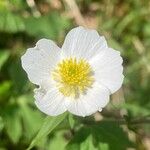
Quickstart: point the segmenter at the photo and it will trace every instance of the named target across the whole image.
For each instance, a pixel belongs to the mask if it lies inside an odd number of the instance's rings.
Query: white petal
[[[34,96],[36,100],[35,103],[38,108],[43,112],[48,115],[52,116],[56,116],[66,111],[65,101],[64,98],[58,90],[54,87],[55,88],[51,89],[46,93],[45,93],[44,89],[41,89],[35,90],[35,96]]]
[[[42,40],[39,40],[34,48],[29,48],[25,54],[21,57],[22,65],[22,66],[27,73],[28,75],[28,77],[32,83],[39,85],[43,80],[49,80],[50,76],[50,73],[53,68],[56,64],[60,58],[60,50],[59,48],[53,41],[45,39],[40,39]]]
[[[67,35],[65,39],[64,43],[62,47],[63,56],[66,57],[72,57],[81,58],[90,59],[94,56],[102,51],[103,51],[103,49],[107,48],[107,44],[105,38],[99,35],[96,30],[87,29],[82,27],[79,27],[72,29]]]
[[[68,111],[74,114],[80,116],[84,116],[82,117],[90,115],[96,112],[97,111],[101,110],[102,108],[106,106],[106,105],[109,101],[109,97],[110,93],[108,89],[96,83],[94,83],[93,86],[93,88],[88,89],[86,94],[81,96],[79,99],[72,100],[68,99],[68,104],[66,106]]]
[[[120,57],[120,52],[117,51],[112,49],[113,48],[108,48],[108,49],[104,51],[95,57],[91,60],[90,61],[91,66],[94,71],[94,75],[96,80],[97,81],[104,86],[108,88],[111,92],[112,93],[116,92],[121,86],[122,85],[124,76],[123,75],[123,70],[122,63],[123,61],[121,55]]]

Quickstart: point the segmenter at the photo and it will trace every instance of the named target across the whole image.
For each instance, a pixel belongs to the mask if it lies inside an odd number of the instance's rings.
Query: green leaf
[[[58,12],[54,12],[51,16],[51,14],[48,14],[44,16],[38,18],[32,17],[33,16],[24,19],[26,28],[26,32],[31,35],[37,37],[41,38],[44,37],[55,39],[58,38],[58,37],[62,31],[63,31],[70,25],[68,21],[68,20],[63,17],[62,18]]]
[[[66,130],[64,131],[60,130],[60,131],[55,132],[54,136],[50,138],[49,142],[50,141],[49,143],[48,150],[65,150],[65,147],[68,141],[66,140],[64,136],[66,132]],[[44,150],[44,147],[43,148]]]
[[[138,12],[137,11],[133,11],[128,14],[120,21],[119,22],[116,27],[117,28],[116,32],[117,34],[121,34],[122,31],[125,30],[125,29],[132,21],[137,19],[138,15]]]
[[[27,8],[27,4],[26,1],[15,0],[11,0],[10,3],[15,6],[16,10],[19,9],[20,10],[26,8]],[[8,4],[8,6],[9,6],[9,5]]]
[[[150,115],[150,113],[149,109],[146,108],[142,106],[135,104],[125,103],[120,106],[118,107],[125,109],[126,109],[131,112],[134,116],[140,116],[138,115],[142,116],[140,115],[145,116]]]
[[[5,81],[1,83],[0,86],[0,102],[5,102],[6,100],[7,99],[8,99],[11,93],[11,89],[10,91],[12,84],[12,82],[10,81]]]
[[[15,60],[17,61],[13,61],[12,65],[11,63],[9,67],[9,72],[11,79],[12,83],[13,81],[13,86],[14,90],[16,93],[21,94],[27,87],[27,78],[25,73],[22,68],[20,60]]]
[[[97,150],[97,149],[93,144],[93,139],[92,135],[89,135],[83,143],[81,143],[80,148],[82,150]]]
[[[40,140],[41,139],[45,137],[53,131],[66,117],[67,115],[67,113],[63,113],[65,114],[62,114],[56,117],[49,117],[51,116],[46,117],[46,118],[42,126],[37,135],[32,141],[30,145],[27,150],[29,150],[35,146]]]
[[[9,51],[5,51],[7,50],[3,51],[0,51],[0,71],[2,67],[4,65],[8,58],[10,54]]]
[[[70,113],[68,116],[68,118],[71,129],[74,127],[75,123],[75,121],[72,114]]]
[[[76,132],[74,136],[66,146],[66,150],[80,150],[80,145],[86,140],[89,135],[90,137],[91,129],[86,127],[83,127],[81,128]]]
[[[66,149],[69,150],[88,150],[92,149],[109,150],[125,150],[129,147],[133,147],[132,143],[131,142],[128,138],[128,137],[121,127],[116,123],[112,122],[101,122],[98,124],[90,124],[89,126],[85,126],[81,127],[78,131],[77,130],[74,136],[68,144],[67,143]],[[118,141],[119,139],[119,143]]]
[[[16,107],[9,107],[11,108],[7,108],[9,109],[9,114],[7,110],[7,114],[5,114],[4,121],[5,126],[8,136],[9,136],[13,143],[17,143],[19,140],[22,134],[22,129],[20,117],[17,111],[15,110],[17,110]]]
[[[0,133],[2,129],[3,129],[4,125],[2,117],[0,115]]]
[[[106,150],[107,150],[107,149],[109,145],[109,150],[125,150],[130,147],[134,147],[133,146],[130,140],[129,140],[127,135],[119,125],[119,124],[109,121],[107,122],[102,122],[98,124],[100,125],[93,125],[92,128],[92,132],[94,139],[95,137],[96,145],[99,147],[105,147]],[[107,143],[108,145],[108,146],[106,145]]]
[[[27,100],[34,100],[29,96],[23,95],[25,96],[20,96],[18,99],[19,107],[20,105],[20,114],[21,114],[24,126],[25,134],[24,132],[26,139],[31,140],[32,137],[33,139],[33,135],[34,137],[40,128],[42,124],[43,119],[41,113],[39,111],[35,110],[33,110],[33,108],[28,105]]]
[[[144,24],[144,26],[143,30],[144,34],[146,37],[150,37],[150,21],[146,24]]]
[[[8,150],[6,148],[2,147],[0,147],[0,150]]]
[[[110,146],[106,143],[99,142],[98,149],[101,150],[110,150],[109,147]]]
[[[12,12],[8,11],[0,11],[0,20],[2,20],[0,23],[0,31],[8,32],[10,33],[14,33],[18,32],[23,31],[25,30],[25,26],[21,16],[20,16],[17,14],[13,14]]]

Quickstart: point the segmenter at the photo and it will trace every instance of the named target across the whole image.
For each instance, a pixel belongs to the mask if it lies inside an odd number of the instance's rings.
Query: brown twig
[[[30,7],[34,17],[40,17],[41,15],[41,14],[38,10],[37,8],[34,0],[26,0],[27,3],[29,7]]]
[[[83,17],[75,1],[76,0],[64,0],[68,7],[69,7],[72,14],[76,22],[76,24],[81,25],[87,27],[87,26]]]
[[[113,119],[104,119],[100,121],[97,121],[85,119],[81,119],[80,121],[84,124],[89,125],[100,124],[102,122],[114,122],[115,124],[115,122],[121,125],[124,125],[129,123],[131,125],[148,124],[150,124],[150,117],[141,117],[143,118],[134,119],[129,122],[128,122],[123,118],[117,119],[111,118]]]

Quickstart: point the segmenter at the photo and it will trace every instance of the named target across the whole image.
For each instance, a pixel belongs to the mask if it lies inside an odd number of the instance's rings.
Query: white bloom
[[[45,113],[49,115],[55,116],[67,111],[79,116],[86,116],[101,110],[109,101],[109,96],[120,88],[122,84],[123,80],[123,70],[122,63],[123,61],[120,55],[120,52],[108,47],[107,43],[104,37],[99,35],[95,30],[86,29],[82,27],[78,27],[71,30],[67,35],[63,45],[61,49],[51,40],[43,39],[39,40],[34,48],[29,48],[25,54],[21,57],[22,66],[27,73],[29,78],[31,82],[39,86],[39,88],[35,90],[35,103],[40,110]]]

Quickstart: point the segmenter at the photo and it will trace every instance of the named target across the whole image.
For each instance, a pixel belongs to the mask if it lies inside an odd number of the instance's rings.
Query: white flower
[[[39,88],[35,90],[35,103],[40,110],[45,113],[49,115],[55,116],[67,111],[79,116],[85,116],[93,114],[97,111],[101,111],[106,105],[109,101],[109,96],[120,88],[122,84],[123,80],[123,70],[122,63],[123,61],[120,55],[120,52],[108,47],[107,43],[104,37],[99,35],[95,30],[86,29],[82,27],[78,27],[71,30],[67,35],[63,45],[61,49],[51,40],[43,39],[39,40],[34,48],[29,48],[25,54],[21,57],[22,66],[27,73],[29,78],[31,82],[39,86]]]

